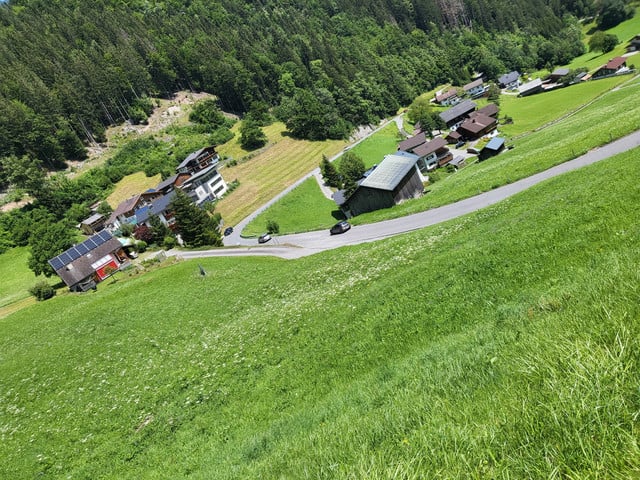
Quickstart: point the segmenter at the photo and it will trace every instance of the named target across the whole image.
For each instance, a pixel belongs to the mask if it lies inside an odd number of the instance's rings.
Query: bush
[[[177,242],[176,238],[175,237],[171,235],[166,235],[168,236],[165,236],[162,242],[162,244],[165,248],[170,249],[174,248],[176,246]]]
[[[278,234],[279,232],[279,225],[276,221],[272,220],[268,220],[267,223],[266,227],[267,233],[272,234]]]
[[[31,294],[35,297],[37,301],[43,301],[53,297],[56,293],[54,288],[46,281],[43,280],[36,283],[33,287],[29,289],[30,294]]]
[[[148,244],[144,241],[136,241],[135,244],[135,248],[138,253],[142,253],[146,251]]]

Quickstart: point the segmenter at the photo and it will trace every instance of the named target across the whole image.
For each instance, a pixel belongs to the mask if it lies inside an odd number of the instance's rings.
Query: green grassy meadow
[[[594,81],[584,82],[565,88],[526,97],[517,97],[513,95],[502,95],[500,99],[500,118],[506,115],[514,118],[514,123],[499,126],[501,135],[510,138],[530,132],[574,112],[619,85],[630,80],[631,76],[622,76]]]
[[[306,225],[313,221],[316,229],[321,229],[334,223],[339,219],[343,218],[334,201],[327,199],[322,193],[315,178],[310,178],[303,183],[263,213],[258,215],[243,231],[243,236],[257,236],[266,231],[267,222],[272,219],[277,219],[281,231],[292,232],[300,225]]]
[[[28,307],[0,321],[0,479],[53,478],[337,479],[502,478],[632,478],[640,472],[638,372],[640,368],[640,277],[636,262],[640,253],[640,229],[638,221],[640,149],[546,182],[500,204],[455,221],[378,242],[344,248],[293,261],[270,258],[224,258],[187,261],[133,278],[100,285],[97,292],[62,296]],[[209,272],[201,278],[198,263]]]
[[[22,299],[29,297],[29,288],[33,287],[39,280],[44,280],[45,276],[36,277],[32,271],[28,269],[27,264],[29,253],[28,247],[16,247],[9,250],[2,254],[0,265],[0,277],[2,280],[0,283],[0,308]],[[56,279],[51,281],[52,284],[58,281],[57,277]]]
[[[581,67],[587,67],[590,72],[607,63],[612,58],[626,54],[626,45],[630,42],[631,38],[640,32],[640,16],[638,13],[638,8],[636,5],[636,15],[631,19],[627,20],[608,30],[606,32],[617,36],[620,42],[613,51],[603,54],[600,52],[588,52],[589,32],[595,29],[595,23],[587,24],[584,28],[585,38],[584,42],[587,47],[587,53],[575,58],[567,67],[573,69]],[[628,63],[633,63],[637,66],[640,66],[640,56],[631,56]]]

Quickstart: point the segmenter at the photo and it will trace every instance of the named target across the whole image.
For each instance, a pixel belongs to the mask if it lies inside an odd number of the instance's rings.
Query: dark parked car
[[[271,240],[271,235],[268,233],[263,233],[265,234],[260,235],[258,239],[258,243],[265,243]]]
[[[226,236],[230,235],[233,231],[233,227],[229,226],[231,227],[227,227],[224,231],[224,236]]]
[[[455,148],[457,148],[457,149],[464,146],[466,142],[461,140],[456,143]]]
[[[331,226],[330,233],[331,235],[343,233],[347,231],[351,228],[351,225],[346,221],[342,221],[335,224],[332,228]]]

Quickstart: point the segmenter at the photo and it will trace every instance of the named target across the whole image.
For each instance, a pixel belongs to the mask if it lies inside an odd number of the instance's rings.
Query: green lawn
[[[499,126],[502,136],[511,137],[532,131],[573,112],[597,98],[621,83],[629,80],[631,76],[620,76],[622,77],[611,78],[595,81],[583,82],[566,88],[555,90],[541,94],[524,97],[518,97],[511,95],[502,95],[500,99],[500,118],[506,115],[513,118],[513,124]]]
[[[320,190],[315,180],[310,180],[290,193],[283,199],[272,206],[247,225],[243,232],[243,236],[255,236],[265,231],[266,222],[271,219],[278,223],[281,233],[291,233],[328,228],[342,217],[334,201],[326,199]],[[400,140],[398,128],[395,122],[391,122],[373,135],[351,148],[352,152],[361,158],[367,168],[381,162],[384,156],[397,150],[397,145]],[[335,162],[336,168],[339,164],[339,157]]]
[[[12,303],[30,296],[29,289],[35,285],[38,281],[45,279],[45,276],[36,277],[32,271],[28,268],[27,263],[29,255],[29,250],[25,247],[17,247],[9,250],[1,255],[0,270],[0,303],[0,307],[4,307]],[[55,278],[51,283],[55,283],[59,280]]]
[[[295,232],[299,225],[309,225],[312,230],[321,229],[333,224],[339,219],[343,218],[334,201],[326,199],[322,193],[315,178],[310,178],[304,182],[265,212],[257,216],[243,231],[244,236],[257,236],[266,231],[267,222],[272,219],[276,219],[281,231]]]
[[[404,139],[400,134],[397,126],[395,122],[391,122],[373,135],[351,148],[351,152],[360,157],[368,168],[381,162],[385,155],[392,153],[397,150],[397,146],[400,141]],[[339,159],[337,159],[336,168],[339,164]]]
[[[266,258],[221,258],[184,262],[133,279],[100,285],[97,292],[63,296],[23,309],[0,323],[0,478],[186,478],[205,479],[404,478],[633,478],[640,468],[638,372],[640,368],[640,277],[636,262],[640,253],[640,227],[638,223],[640,149],[617,158],[553,179],[496,206],[452,222],[375,243],[340,249],[294,261]],[[198,263],[210,274],[201,277]]]

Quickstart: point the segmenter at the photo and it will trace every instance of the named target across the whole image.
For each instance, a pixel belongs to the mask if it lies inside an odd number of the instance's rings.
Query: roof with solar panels
[[[93,265],[103,257],[116,251],[122,247],[120,241],[112,236],[109,232],[104,230],[87,239],[81,243],[70,248],[64,252],[48,261],[51,266],[67,285],[73,285],[93,274],[95,270]]]

